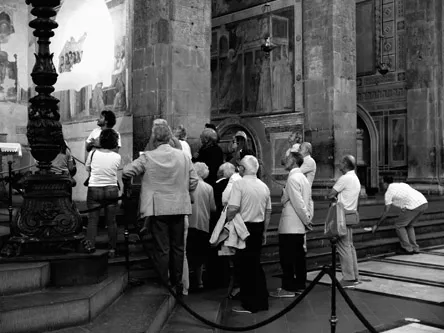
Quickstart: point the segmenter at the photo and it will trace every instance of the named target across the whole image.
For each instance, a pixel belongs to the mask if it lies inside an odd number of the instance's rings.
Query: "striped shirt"
[[[389,185],[389,186],[385,194],[385,205],[393,205],[402,209],[413,210],[426,203],[427,201],[423,194],[413,188],[407,184],[403,183],[393,183]]]

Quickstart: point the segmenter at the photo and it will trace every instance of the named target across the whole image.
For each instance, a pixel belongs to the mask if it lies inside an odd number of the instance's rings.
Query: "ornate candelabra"
[[[28,114],[27,136],[32,155],[38,162],[37,166],[39,170],[25,179],[24,184],[25,193],[23,205],[11,225],[11,236],[7,244],[2,251],[2,255],[11,256],[23,254],[52,253],[65,252],[77,247],[84,236],[78,234],[81,232],[81,217],[72,200],[72,183],[69,175],[56,175],[50,171],[52,161],[60,152],[63,136],[58,109],[59,100],[51,95],[58,76],[52,60],[54,55],[50,53],[50,38],[54,36],[53,30],[59,26],[52,18],[57,14],[55,8],[60,5],[61,0],[26,0],[26,4],[33,6],[31,13],[37,17],[28,24],[34,30],[33,35],[38,38],[38,49],[35,55],[35,63],[31,75],[37,95],[31,98]]]

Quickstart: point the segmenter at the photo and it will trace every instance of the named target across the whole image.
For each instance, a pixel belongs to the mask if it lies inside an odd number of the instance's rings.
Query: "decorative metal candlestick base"
[[[51,95],[58,76],[52,60],[54,55],[49,52],[50,38],[54,36],[53,30],[59,26],[51,17],[56,15],[55,7],[60,6],[60,0],[27,0],[26,3],[33,6],[31,13],[38,18],[31,21],[29,26],[35,29],[34,36],[38,38],[38,51],[35,55],[36,62],[31,75],[33,81],[36,85],[35,89],[38,94],[30,99],[30,105],[28,115],[27,136],[32,156],[38,161],[37,166],[40,170],[25,179],[24,184],[24,202],[17,216],[11,223],[11,237],[1,253],[5,256],[11,256],[27,254],[55,253],[63,253],[77,249],[83,236],[79,234],[82,228],[81,217],[72,200],[72,183],[69,176],[57,175],[50,171],[51,163],[60,152],[63,141],[63,136],[58,109],[59,100]]]

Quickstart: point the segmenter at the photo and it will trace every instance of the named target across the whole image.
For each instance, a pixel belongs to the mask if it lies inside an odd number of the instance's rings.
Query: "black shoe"
[[[416,254],[412,251],[408,251],[402,248],[403,249],[398,249],[395,253],[399,255],[411,255]]]

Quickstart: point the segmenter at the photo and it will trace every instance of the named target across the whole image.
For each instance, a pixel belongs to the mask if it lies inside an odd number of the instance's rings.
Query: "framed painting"
[[[367,0],[357,3],[356,4],[356,49],[357,71],[357,76],[374,74],[376,71],[376,64],[375,60],[376,50],[375,46],[376,41],[375,36],[375,4],[374,0]]]

